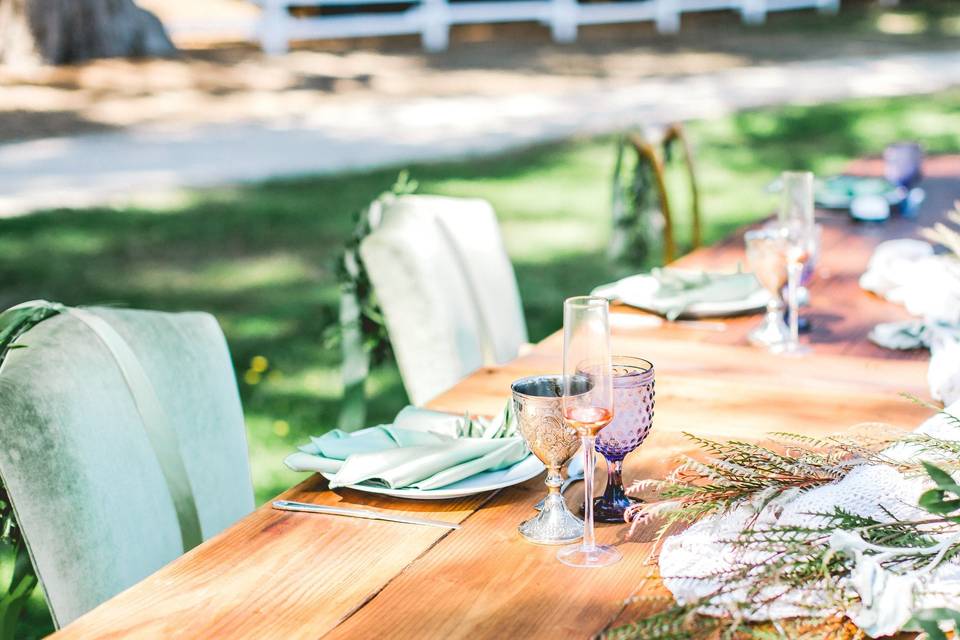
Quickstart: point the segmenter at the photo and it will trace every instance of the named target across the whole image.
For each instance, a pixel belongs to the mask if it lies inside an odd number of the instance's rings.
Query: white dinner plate
[[[689,318],[727,317],[753,313],[765,309],[770,297],[767,291],[759,287],[756,291],[745,299],[729,301],[704,301],[689,305],[679,317]],[[660,315],[664,315],[664,305],[654,297],[660,283],[653,275],[639,274],[625,279],[618,284],[617,299],[624,304]]]
[[[505,469],[483,472],[449,485],[436,489],[424,490],[412,488],[391,489],[380,485],[364,483],[345,487],[358,491],[406,499],[427,500],[453,499],[508,487],[524,482],[542,473],[546,467],[531,453],[524,459]],[[334,474],[322,473],[323,477],[330,480]]]

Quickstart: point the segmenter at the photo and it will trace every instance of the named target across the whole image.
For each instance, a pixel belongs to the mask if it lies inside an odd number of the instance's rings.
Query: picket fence
[[[762,23],[769,12],[813,8],[825,13],[838,12],[840,0],[614,0],[599,2],[579,2],[575,0],[260,0],[263,11],[257,31],[262,48],[269,53],[285,53],[292,41],[301,40],[420,34],[425,50],[437,51],[447,48],[452,25],[533,21],[548,25],[556,42],[573,42],[576,38],[579,25],[589,25],[652,21],[660,33],[674,33],[679,31],[682,13],[729,10],[738,11],[746,23]],[[332,15],[298,16],[291,14],[290,9],[297,7],[341,7],[345,10]]]

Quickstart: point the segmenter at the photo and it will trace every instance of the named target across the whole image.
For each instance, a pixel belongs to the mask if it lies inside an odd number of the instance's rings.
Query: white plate
[[[427,500],[453,499],[512,486],[526,481],[542,473],[546,467],[532,454],[504,470],[483,472],[438,489],[424,490],[412,488],[393,489],[372,484],[363,483],[346,487],[358,491],[406,499]],[[323,477],[330,480],[334,474],[322,473]]]
[[[764,310],[769,300],[769,294],[766,290],[760,288],[745,299],[732,301],[702,302],[690,304],[679,318],[703,318],[736,316]],[[618,299],[624,304],[662,315],[664,311],[661,305],[657,304],[654,295],[659,285],[658,279],[650,275],[640,274],[621,281],[618,287]]]

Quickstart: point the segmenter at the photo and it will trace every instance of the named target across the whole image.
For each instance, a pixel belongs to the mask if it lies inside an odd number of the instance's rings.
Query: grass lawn
[[[345,175],[271,182],[191,193],[187,202],[161,209],[122,208],[57,211],[0,221],[0,304],[4,307],[29,299],[45,298],[71,304],[114,304],[169,311],[201,308],[216,315],[228,338],[244,403],[257,501],[262,502],[303,478],[284,469],[281,458],[312,434],[320,434],[335,423],[339,398],[338,354],[322,348],[322,333],[336,319],[338,294],[331,264],[352,226],[352,214],[394,181],[398,168]],[[408,167],[423,193],[485,197],[495,205],[517,273],[532,341],[536,341],[560,327],[560,301],[619,275],[604,256],[609,230],[609,179],[613,163],[613,140],[602,138],[569,141],[486,158]],[[851,158],[880,151],[886,143],[901,138],[920,139],[931,152],[960,152],[960,91],[931,96],[761,110],[689,125],[689,132],[697,147],[708,242],[720,238],[736,226],[770,212],[775,203],[762,188],[783,169],[811,169],[819,173],[836,172]],[[390,419],[407,401],[396,369],[388,364],[373,371],[368,384],[371,422]],[[25,631],[38,636],[50,629],[40,594],[33,598]],[[261,375],[247,374],[253,357],[264,356],[270,365]]]

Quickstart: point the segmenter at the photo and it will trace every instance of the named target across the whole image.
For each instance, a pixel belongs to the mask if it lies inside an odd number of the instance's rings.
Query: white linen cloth
[[[951,324],[960,324],[960,261],[949,255],[935,255],[932,245],[924,241],[908,239],[886,241],[877,246],[865,272],[860,279],[860,286],[893,302],[904,305],[912,315]]]
[[[724,579],[715,577],[743,562],[763,563],[768,553],[738,549],[727,541],[736,538],[752,518],[756,518],[754,527],[795,525],[809,527],[825,524],[825,518],[813,514],[829,513],[839,506],[849,512],[883,521],[920,518],[930,515],[915,506],[922,492],[933,485],[922,477],[907,477],[889,466],[872,465],[856,467],[842,480],[802,493],[795,491],[783,494],[757,512],[757,505],[744,505],[726,514],[705,517],[681,533],[666,539],[659,557],[660,572],[665,585],[680,604],[690,603],[713,593],[727,584]],[[960,604],[960,564],[955,560],[942,563],[927,576],[919,572],[899,576],[883,569],[874,558],[863,554],[866,543],[851,532],[837,531],[829,542],[831,547],[854,555],[857,559],[854,571],[843,585],[860,597],[846,613],[852,621],[872,637],[892,635],[906,623],[913,611],[934,607],[957,608]],[[787,595],[746,613],[747,620],[758,621],[813,615],[827,603],[815,593],[804,592]],[[716,615],[726,612],[726,604],[765,601],[768,596],[784,593],[782,587],[771,588],[749,597],[745,588],[731,590],[716,601],[718,606],[703,612]],[[915,432],[952,440],[960,440],[960,429],[941,413],[921,424]],[[911,446],[900,444],[885,452],[894,459],[915,460],[918,452]],[[955,415],[960,411],[959,401],[946,409]]]
[[[860,279],[861,287],[896,303],[904,305],[911,314],[920,316],[922,320],[878,325],[869,336],[872,341],[887,348],[906,349],[924,346],[931,350],[931,361],[928,373],[928,383],[933,397],[946,403],[952,403],[960,398],[960,260],[948,255],[935,255],[933,246],[926,242],[909,239],[900,239],[882,243],[877,247],[866,271]]]

